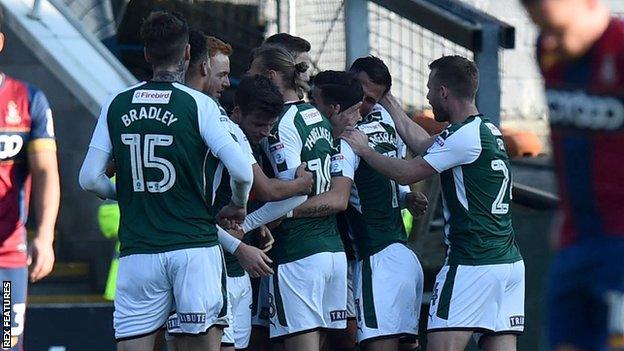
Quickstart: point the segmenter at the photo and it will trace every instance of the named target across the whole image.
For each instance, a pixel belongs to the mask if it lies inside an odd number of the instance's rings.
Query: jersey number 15
[[[163,158],[155,156],[155,150],[156,146],[170,146],[173,142],[173,136],[169,135],[151,134],[144,135],[143,150],[141,150],[141,134],[122,134],[121,139],[122,143],[129,146],[133,189],[136,192],[144,192],[147,185],[147,191],[151,193],[162,193],[170,189],[175,184],[176,176],[176,172],[172,163]],[[160,170],[163,174],[163,178],[158,181],[144,181],[144,176],[143,172],[145,168],[154,168]]]

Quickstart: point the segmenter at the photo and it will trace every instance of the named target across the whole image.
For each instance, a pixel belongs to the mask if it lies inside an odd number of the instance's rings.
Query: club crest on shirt
[[[21,121],[21,116],[20,116],[17,104],[13,101],[11,99],[7,105],[7,110],[5,120],[8,125],[16,125],[20,123]]]

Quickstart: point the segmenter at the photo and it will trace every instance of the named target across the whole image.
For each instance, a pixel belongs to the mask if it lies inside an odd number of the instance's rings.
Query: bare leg
[[[485,351],[516,351],[517,339],[517,335],[505,334],[503,335],[483,336],[482,346]]]
[[[249,350],[258,351],[269,351],[271,350],[269,338],[269,329],[265,327],[252,326],[252,330],[250,339]]]
[[[472,335],[472,331],[441,331],[437,332],[432,332],[428,333],[427,351],[463,351],[467,345]]]
[[[163,348],[166,342],[165,337],[165,329],[161,328],[156,333],[154,344],[153,351],[160,351],[164,350]],[[176,351],[174,350],[168,349],[167,351]]]
[[[399,339],[397,336],[397,338],[383,339],[372,341],[365,344],[364,351],[398,351]]]
[[[223,333],[223,326],[212,326],[205,335],[177,335],[175,339],[177,346],[177,351],[220,351],[221,340]]]
[[[356,346],[357,340],[357,321],[354,319],[349,319],[347,322],[347,328],[343,330],[335,329],[337,330],[331,330],[326,333],[326,337],[327,341],[322,344],[324,351],[349,350],[357,350]]]
[[[419,346],[419,340],[417,339],[412,343],[402,342],[404,343],[399,343],[399,347],[398,350],[401,351],[412,351],[418,348]]]
[[[320,351],[320,331],[312,331],[312,332],[301,334],[284,339],[284,344],[286,351]]]
[[[143,337],[126,340],[121,341],[117,343],[117,351],[153,351],[155,340],[158,333],[156,331],[152,333]]]

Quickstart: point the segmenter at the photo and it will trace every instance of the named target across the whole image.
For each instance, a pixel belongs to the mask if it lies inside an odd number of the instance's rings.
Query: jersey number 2
[[[509,203],[503,203],[507,188],[510,182],[510,173],[508,168],[504,161],[499,159],[491,160],[491,166],[492,170],[497,171],[501,171],[504,176],[500,189],[492,205],[491,212],[493,214],[507,214],[509,211]],[[512,196],[512,186],[509,186],[510,196],[510,200]]]
[[[135,192],[144,192],[147,184],[147,191],[151,193],[162,193],[168,190],[174,185],[176,178],[176,172],[172,163],[165,159],[155,156],[155,146],[170,146],[173,142],[173,136],[169,135],[152,134],[148,134],[144,136],[143,150],[141,150],[141,134],[122,134],[121,139],[122,143],[130,147],[130,153],[131,169],[133,184],[133,188]],[[143,168],[155,168],[159,170],[163,173],[163,178],[159,181],[150,181],[144,182]]]

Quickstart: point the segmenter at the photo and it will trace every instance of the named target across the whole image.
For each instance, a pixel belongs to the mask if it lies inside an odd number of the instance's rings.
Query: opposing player
[[[5,74],[0,74],[0,260],[0,276],[3,282],[11,282],[11,313],[10,317],[11,337],[11,350],[21,350],[23,337],[28,279],[34,283],[47,276],[52,270],[55,258],[53,249],[54,231],[60,198],[60,188],[52,114],[46,98],[43,92],[30,84],[17,80]],[[31,243],[27,246],[26,228],[31,187],[31,180],[35,213],[36,233]],[[4,34],[0,32],[0,52],[4,46],[5,39]],[[4,21],[0,12],[0,23]]]
[[[225,272],[221,250],[217,243],[217,227],[205,194],[211,194],[216,166],[220,160],[230,172],[232,192],[231,203],[221,211],[221,216],[236,222],[244,217],[248,194],[252,181],[252,169],[242,150],[226,130],[218,128],[220,113],[212,99],[181,84],[189,61],[188,28],[184,18],[165,12],[153,12],[141,26],[141,36],[144,41],[146,59],[152,66],[154,73],[151,82],[142,82],[115,95],[104,105],[80,174],[80,186],[104,198],[118,199],[122,219],[119,232],[121,247],[114,317],[114,327],[119,350],[152,350],[156,332],[165,322],[170,312],[175,308],[179,321],[178,350],[218,350],[226,320]],[[116,188],[105,175],[106,164],[112,156],[116,162]]]
[[[297,91],[303,85],[302,74],[307,71],[306,63],[296,63],[292,55],[279,46],[266,45],[256,50],[249,73],[265,75],[277,86],[287,102],[286,107],[272,134],[263,145],[270,158],[275,173],[281,179],[293,179],[296,168],[302,161],[307,163],[307,168],[314,174],[314,187],[305,212],[305,218],[287,218],[275,229],[276,239],[271,256],[276,265],[275,274],[269,278],[270,304],[270,336],[272,340],[283,340],[286,350],[319,350],[321,343],[321,329],[342,329],[346,327],[346,258],[336,227],[334,212],[345,210],[352,181],[344,177],[332,177],[330,173],[331,156],[335,151],[330,123],[312,106],[300,100]],[[332,198],[331,207],[320,199]]]
[[[401,216],[401,209],[407,203],[419,205],[417,216],[426,208],[426,198],[422,195],[399,187],[396,183],[373,169],[364,161],[354,154],[350,147],[343,141],[340,157],[332,165],[354,181],[349,207],[346,212],[349,226],[357,248],[358,260],[355,266],[354,279],[355,302],[358,312],[357,339],[362,350],[398,350],[400,337],[408,336],[414,339],[417,335],[423,284],[422,268],[414,252],[406,246],[406,234]],[[324,71],[315,76],[312,94],[315,105],[331,120],[341,109],[349,107],[361,101],[364,94],[357,78],[346,72]],[[355,126],[367,135],[369,144],[380,154],[397,157],[401,143],[392,119],[386,112],[374,110]]]
[[[557,253],[551,267],[547,311],[548,336],[551,348],[557,351],[586,350],[624,350],[624,237],[624,186],[621,181],[624,177],[624,106],[624,21],[611,16],[605,2],[598,0],[522,0],[533,20],[541,30],[537,45],[537,59],[544,77],[548,104],[554,162],[561,203],[562,220],[555,243]]]
[[[208,88],[208,94],[218,100],[221,96],[222,92],[230,86],[230,81],[229,77],[230,71],[230,62],[229,57],[233,52],[231,45],[213,36],[207,36],[211,70]]]
[[[382,174],[403,184],[418,182],[437,173],[441,175],[446,225],[445,234],[448,247],[446,263],[437,277],[431,300],[428,324],[428,350],[463,350],[473,335],[485,350],[516,350],[516,335],[522,333],[524,326],[524,264],[514,238],[510,210],[511,185],[509,161],[500,131],[479,112],[475,105],[475,97],[478,86],[478,71],[474,63],[460,56],[446,56],[431,62],[427,97],[438,121],[447,121],[451,124],[438,136],[430,139],[404,140],[412,150],[419,150],[424,143],[430,145],[425,154],[410,160],[403,160],[382,155],[369,146],[367,136],[359,131],[351,129],[343,135],[355,151],[368,165]],[[413,122],[412,128],[420,128]]]

